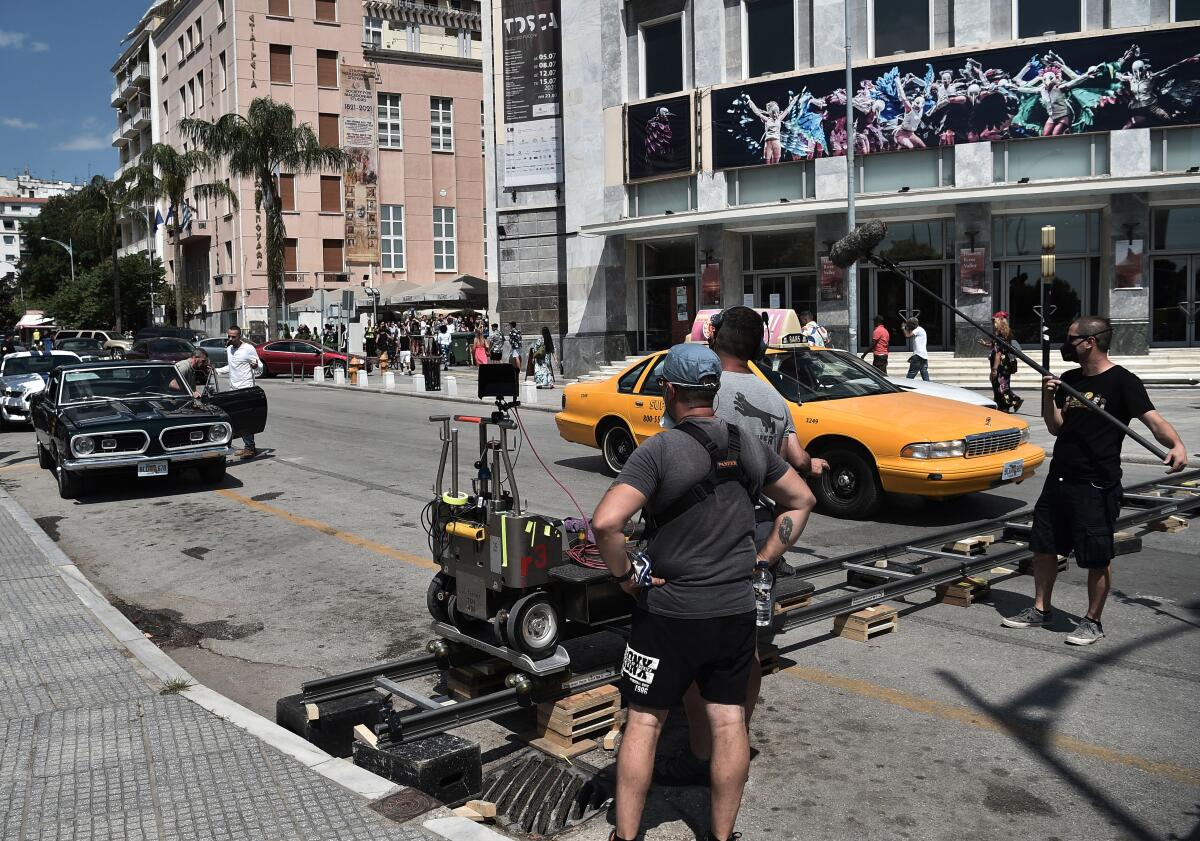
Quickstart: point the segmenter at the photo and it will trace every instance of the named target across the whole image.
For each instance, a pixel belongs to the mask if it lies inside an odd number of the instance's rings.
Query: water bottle
[[[630,553],[630,559],[633,569],[634,574],[632,579],[635,585],[640,588],[648,588],[653,585],[652,572],[653,565],[650,556],[643,551],[635,551]]]
[[[773,577],[767,561],[759,560],[756,564],[753,579],[756,613],[756,625],[761,628],[770,627],[773,620],[773,598],[772,591]]]

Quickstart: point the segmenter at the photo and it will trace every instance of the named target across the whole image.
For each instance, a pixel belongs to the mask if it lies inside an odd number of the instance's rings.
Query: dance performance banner
[[[504,0],[502,7],[502,35],[504,139],[503,183],[505,188],[554,184],[562,180],[562,162],[560,153],[562,98],[561,94],[560,37],[558,0]]]
[[[378,154],[376,120],[376,78],[374,68],[341,65],[343,102],[342,125],[342,147],[349,157],[343,177],[344,193],[344,240],[346,264],[378,265],[380,261],[380,244],[378,214]]]
[[[711,104],[714,169],[743,167],[845,154],[849,136],[857,154],[925,148],[942,145],[1200,123],[1200,26],[1097,37],[1059,38],[1037,43],[909,62],[882,62],[854,70],[854,125],[848,133],[843,71],[798,75],[711,90]]]
[[[694,141],[693,122],[693,106],[691,96],[686,95],[631,105],[626,108],[627,170],[629,181],[651,177],[692,171]]]

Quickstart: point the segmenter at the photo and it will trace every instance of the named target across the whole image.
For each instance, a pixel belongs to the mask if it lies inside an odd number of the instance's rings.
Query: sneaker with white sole
[[[1091,645],[1106,636],[1100,622],[1084,617],[1073,632],[1066,637],[1066,643],[1074,645]]]
[[[1032,606],[1011,617],[1002,617],[1002,623],[1005,627],[1014,628],[1042,627],[1051,623],[1051,614],[1049,610],[1044,612]]]

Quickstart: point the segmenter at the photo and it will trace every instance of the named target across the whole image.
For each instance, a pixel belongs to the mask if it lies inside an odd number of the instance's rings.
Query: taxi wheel
[[[857,450],[847,447],[836,447],[820,452],[820,457],[825,459],[829,465],[822,473],[815,485],[815,494],[825,512],[838,517],[853,519],[863,519],[872,515],[880,504],[882,493],[874,466],[870,460]]]
[[[635,442],[628,428],[623,424],[618,422],[613,424],[604,430],[601,437],[601,449],[608,469],[615,475],[620,473],[636,446]]]

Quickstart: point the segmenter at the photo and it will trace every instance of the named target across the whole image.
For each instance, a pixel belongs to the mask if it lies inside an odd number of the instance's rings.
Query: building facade
[[[847,132],[845,82],[845,5],[832,0],[561,0],[561,183],[515,190],[505,185],[503,28],[511,9],[537,0],[492,0],[489,69],[497,152],[489,167],[489,195],[495,199],[496,294],[500,310],[532,316],[556,291],[568,366],[579,373],[626,353],[668,346],[683,339],[698,311],[736,305],[814,311],[839,346],[863,349],[877,313],[902,349],[901,318],[919,314],[933,348],[968,356],[985,353],[975,332],[897,275],[866,265],[842,273],[825,258],[831,245],[847,232],[847,147],[853,145],[857,221],[880,217],[890,228],[878,251],[908,268],[918,282],[980,321],[1005,310],[1021,342],[1037,342],[1042,226],[1055,226],[1057,269],[1046,287],[1051,335],[1060,336],[1074,314],[1100,313],[1114,320],[1114,353],[1143,354],[1156,347],[1200,346],[1195,314],[1200,307],[1200,104],[1197,100],[1200,4],[1189,0],[851,0],[854,128]],[[517,256],[558,249],[559,271],[551,288]],[[511,218],[523,237],[534,218],[558,236],[549,244],[512,239]]]
[[[481,33],[478,10],[456,0],[417,3],[389,0],[175,0],[152,29],[148,49],[150,138],[186,150],[191,144],[179,129],[182,118],[214,120],[228,113],[246,114],[253,99],[264,96],[293,107],[299,121],[310,124],[323,145],[358,145],[367,156],[349,184],[350,173],[278,174],[286,230],[285,295],[288,305],[310,299],[318,289],[333,293],[370,286],[381,290],[385,306],[392,291],[454,279],[462,274],[484,277]],[[266,319],[267,283],[263,220],[255,208],[255,185],[248,179],[228,178],[222,164],[197,180],[227,180],[239,203],[189,201],[183,240],[183,282],[203,297],[202,319],[210,329]],[[345,106],[354,87],[370,91],[366,107],[370,128],[349,137]],[[165,227],[159,227],[157,244],[171,281],[177,272]],[[365,200],[356,200],[353,188],[365,185]],[[351,220],[360,209],[361,230],[356,233]],[[165,219],[170,208],[155,209]]]
[[[49,199],[79,190],[80,186],[67,181],[39,179],[26,173],[15,177],[0,177],[0,280],[15,280],[19,273],[19,263],[27,247],[24,230],[25,225],[40,214],[42,208]]]

